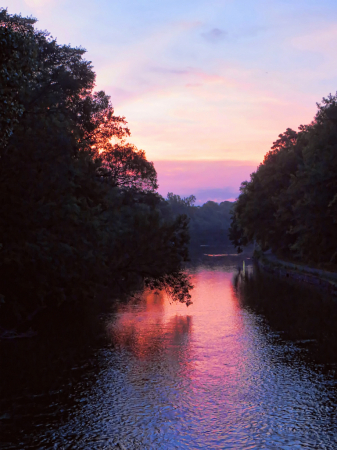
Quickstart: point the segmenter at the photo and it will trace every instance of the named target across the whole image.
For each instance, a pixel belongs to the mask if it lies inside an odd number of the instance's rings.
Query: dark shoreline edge
[[[293,279],[301,283],[306,283],[314,286],[319,289],[326,291],[335,296],[337,296],[337,273],[314,268],[307,266],[307,265],[285,261],[278,258],[272,254],[258,253],[253,256],[253,259],[262,270],[279,276]]]

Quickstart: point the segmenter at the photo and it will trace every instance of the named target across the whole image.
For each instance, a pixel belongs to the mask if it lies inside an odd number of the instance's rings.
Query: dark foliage
[[[201,206],[195,206],[196,197],[194,195],[184,198],[172,193],[168,193],[167,200],[170,212],[173,216],[183,214],[187,216],[189,220],[189,227],[191,239],[191,244],[220,245],[225,245],[229,244],[228,233],[228,229],[230,225],[230,213],[233,203],[228,201],[224,201],[219,204],[213,201],[209,201]]]
[[[327,266],[337,263],[337,230],[336,226],[337,172],[337,96],[330,95],[318,105],[318,111],[312,123],[305,126],[301,125],[298,132],[288,129],[281,134],[256,171],[252,174],[249,182],[245,181],[241,186],[241,193],[235,204],[230,232],[230,238],[238,248],[256,240],[262,250],[270,249],[281,256]]]
[[[59,45],[45,32],[34,30],[35,19],[8,14],[3,8],[0,12],[0,37],[2,49],[0,59],[0,99],[2,106],[0,121],[0,309],[2,319],[25,321],[43,309],[70,302],[83,303],[96,298],[100,288],[108,286],[129,290],[143,281],[158,278],[162,281],[173,273],[179,274],[180,263],[187,258],[188,231],[185,217],[165,218],[163,212],[165,201],[156,193],[157,177],[153,164],[146,160],[145,154],[123,140],[130,134],[124,117],[115,116],[110,97],[103,92],[93,92],[95,76],[90,62],[83,59],[85,49]],[[178,300],[190,300],[187,290]],[[119,142],[113,146],[112,137]]]

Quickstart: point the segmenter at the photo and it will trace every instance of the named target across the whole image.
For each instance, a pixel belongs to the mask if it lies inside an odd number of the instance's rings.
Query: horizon
[[[239,194],[239,184],[236,189],[235,183],[240,179],[248,179],[250,173],[256,170],[257,166],[252,162],[243,163],[235,161],[224,161],[200,160],[194,161],[182,160],[178,161],[162,160],[153,161],[158,174],[158,180],[159,186],[158,191],[165,199],[169,191],[186,198],[190,195],[196,195],[196,205],[201,205],[210,200],[219,203],[226,200],[235,201]],[[220,182],[223,176],[224,180],[221,186]],[[177,189],[173,188],[178,185]]]

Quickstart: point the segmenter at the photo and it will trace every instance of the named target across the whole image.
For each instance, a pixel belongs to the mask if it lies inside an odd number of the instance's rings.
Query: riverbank
[[[297,281],[310,284],[320,289],[325,290],[334,295],[337,295],[337,273],[310,267],[306,265],[282,260],[270,253],[255,253],[254,259],[262,270],[284,277],[291,278]]]

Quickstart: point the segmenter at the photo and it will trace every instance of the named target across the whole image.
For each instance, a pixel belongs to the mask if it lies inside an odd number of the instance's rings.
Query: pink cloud
[[[149,159],[160,160],[190,160],[194,159],[260,161],[278,135],[288,127],[297,128],[298,124],[310,122],[315,113],[315,102],[335,90],[337,60],[334,55],[337,36],[335,15],[331,14],[319,16],[308,7],[295,6],[296,2],[263,2],[263,14],[257,22],[251,17],[252,22],[242,24],[240,5],[237,16],[229,14],[226,24],[218,21],[223,6],[228,2],[216,2],[215,6],[200,9],[191,4],[188,14],[177,14],[174,5],[171,16],[162,16],[162,21],[151,21],[151,14],[144,16],[143,21],[133,14],[128,2],[113,3],[96,2],[94,10],[86,0],[69,2],[52,0],[10,0],[10,13],[21,12],[25,15],[38,15],[38,27],[49,30],[62,43],[82,44],[88,50],[87,59],[92,60],[97,74],[97,89],[104,89],[111,97],[117,115],[126,116],[132,133],[131,142],[145,150]],[[218,189],[225,188],[219,173]],[[297,14],[289,13],[290,3],[295,8]],[[206,11],[215,16],[214,20],[207,16]],[[160,4],[152,9],[159,12]]]

